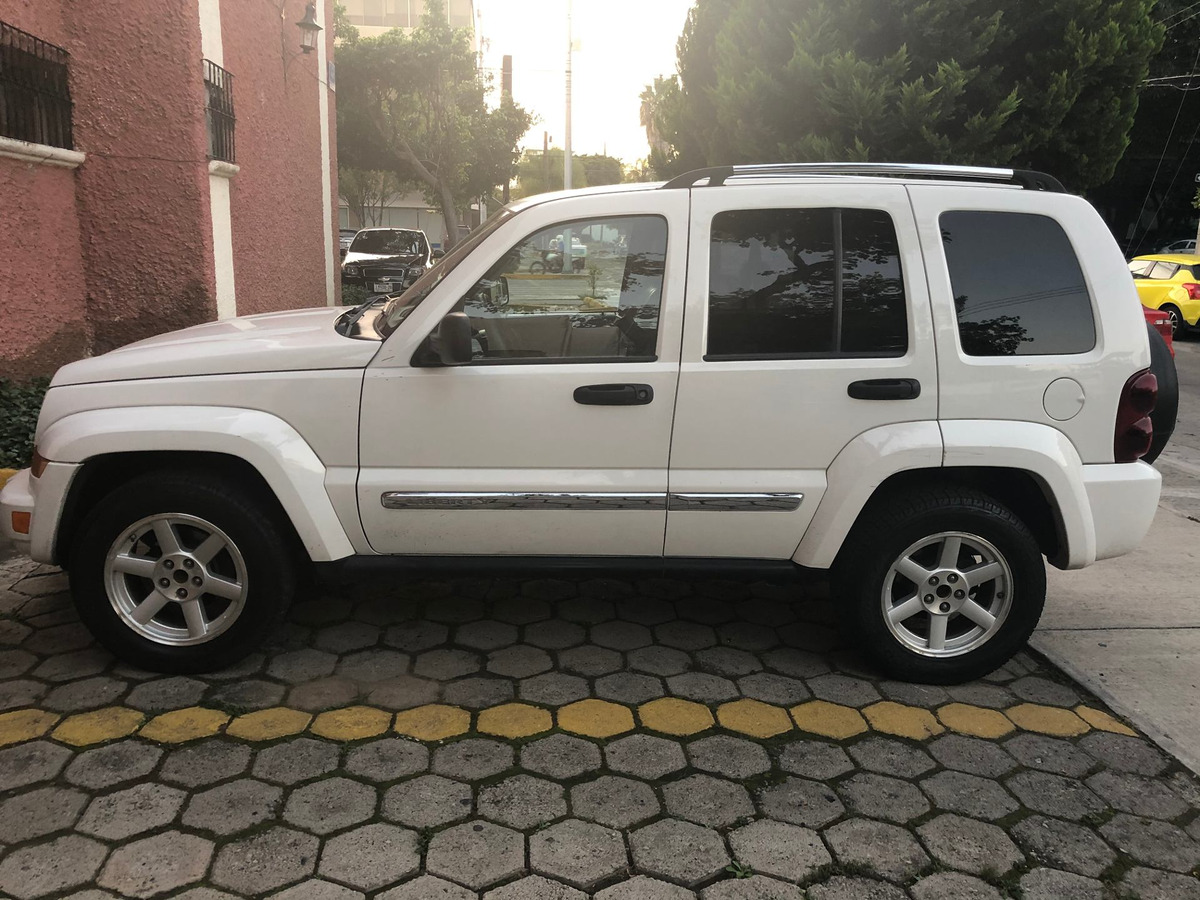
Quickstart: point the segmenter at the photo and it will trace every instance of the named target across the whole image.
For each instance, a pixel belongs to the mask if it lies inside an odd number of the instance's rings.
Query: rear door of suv
[[[824,493],[826,468],[855,436],[885,424],[936,419],[938,390],[931,317],[921,251],[910,203],[904,185],[881,182],[776,182],[693,188],[687,290],[681,369],[670,457],[666,552],[668,556],[791,558]]]

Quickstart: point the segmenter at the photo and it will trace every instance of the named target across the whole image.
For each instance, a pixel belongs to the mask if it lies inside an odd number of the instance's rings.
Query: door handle
[[[848,386],[847,393],[852,399],[869,400],[902,400],[915,399],[920,396],[921,388],[920,382],[915,379],[899,378],[897,379],[875,379],[855,381]]]
[[[607,406],[628,405],[645,405],[651,403],[654,395],[652,386],[647,384],[599,384],[576,387],[573,395],[575,402],[586,405],[603,405]]]

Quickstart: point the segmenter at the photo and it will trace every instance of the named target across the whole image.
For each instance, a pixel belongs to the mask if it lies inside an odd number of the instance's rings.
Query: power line
[[[1195,2],[1186,7],[1171,14],[1160,20],[1159,20],[1161,24],[1165,24],[1172,19],[1182,15],[1194,8],[1200,6],[1200,0]]]

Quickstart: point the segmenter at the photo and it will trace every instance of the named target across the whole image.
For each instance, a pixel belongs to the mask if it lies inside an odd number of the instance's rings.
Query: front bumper
[[[16,531],[13,524],[14,514],[26,514],[31,517],[34,510],[34,499],[31,489],[32,475],[30,469],[23,469],[9,479],[0,493],[0,533],[10,540],[26,543],[31,540],[30,534]]]
[[[8,481],[0,493],[0,530],[6,537],[29,545],[29,555],[38,562],[56,563],[56,541],[63,508],[74,477],[81,467],[81,464],[50,462],[39,478],[34,479],[29,469],[22,470]],[[15,532],[12,519],[14,512],[30,513],[30,526],[28,534]]]
[[[1161,474],[1146,462],[1082,466],[1082,479],[1089,503],[1095,539],[1095,560],[1108,559],[1128,553],[1137,547],[1148,533],[1158,506],[1161,490]]]

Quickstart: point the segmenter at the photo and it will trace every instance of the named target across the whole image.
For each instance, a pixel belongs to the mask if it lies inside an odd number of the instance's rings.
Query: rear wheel
[[[1182,314],[1178,307],[1171,304],[1164,304],[1160,309],[1169,316],[1170,320],[1173,338],[1179,339],[1186,330],[1187,326]]]
[[[1177,418],[1179,399],[1179,384],[1176,365],[1163,337],[1153,326],[1147,325],[1151,356],[1150,370],[1156,377],[1158,384],[1156,404],[1151,416],[1154,433],[1149,451],[1143,456],[1143,460],[1149,463],[1157,459],[1172,437]]]
[[[295,589],[295,561],[277,520],[243,491],[215,478],[183,472],[140,476],[107,495],[87,516],[71,550],[70,580],[75,603],[82,620],[111,652],[135,666],[154,671],[179,673],[215,670],[237,661],[257,646],[285,611]]]
[[[988,496],[966,488],[932,489],[894,495],[869,507],[846,541],[834,570],[835,601],[847,604],[846,626],[851,642],[859,646],[892,678],[942,684],[963,682],[993,671],[1023,646],[1039,620],[1045,597],[1045,569],[1036,540],[1020,518]]]

